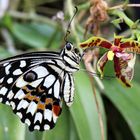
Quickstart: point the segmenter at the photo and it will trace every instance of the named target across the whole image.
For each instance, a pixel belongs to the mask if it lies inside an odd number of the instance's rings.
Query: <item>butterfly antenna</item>
[[[69,42],[67,40],[68,35],[70,34],[70,30],[69,30],[72,22],[74,18],[78,11],[78,7],[75,6],[75,10],[74,14],[71,19],[67,27],[66,33],[64,39],[65,42]]]

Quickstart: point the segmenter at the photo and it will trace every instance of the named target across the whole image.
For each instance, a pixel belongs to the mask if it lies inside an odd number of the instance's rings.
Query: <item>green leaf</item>
[[[4,48],[1,46],[0,47],[0,59],[6,58],[12,55],[13,54],[9,54],[11,53],[9,52]]]
[[[57,27],[55,28],[45,24],[31,23],[33,24],[22,24],[14,23],[12,30],[12,33],[22,42],[34,48],[40,49],[43,48],[47,48],[45,47],[50,48],[50,47],[53,48],[57,48],[62,44],[60,40],[62,40],[62,33]]]
[[[0,104],[0,115],[1,113],[0,118],[0,140],[24,140],[25,136],[25,129],[24,125],[20,122],[19,117],[14,114],[13,113],[10,107],[2,104]]]
[[[69,133],[70,135],[70,129],[69,131],[70,125],[69,121],[70,115],[68,109],[66,108],[69,108],[63,105],[63,108],[62,113],[58,119],[58,120],[55,127],[51,130],[47,131],[46,130],[43,134],[43,140],[59,140],[57,139],[64,140],[68,140],[70,136]]]
[[[49,26],[50,25],[42,24],[32,23],[32,27],[34,28],[39,32],[44,35],[47,39],[47,43],[46,47],[49,48],[57,50],[55,49],[58,48],[62,45],[63,38],[64,38],[62,34],[62,32],[58,27],[54,28]]]
[[[140,100],[139,85],[137,83],[133,82],[133,87],[131,88],[126,88],[122,86],[122,85],[117,82],[117,80],[111,80],[109,81],[104,81],[105,87],[105,94],[112,102],[118,109],[123,116],[126,121],[128,124],[130,128],[136,139],[137,140],[139,140],[140,138]]]
[[[119,24],[123,22],[123,19],[121,18],[119,18],[114,20],[110,23],[114,24],[115,27],[119,29],[121,29],[120,25]]]
[[[25,134],[26,132],[25,140],[41,140],[42,138],[43,132],[37,131],[32,131],[34,132],[29,131],[29,129],[26,124],[26,130]]]
[[[77,131],[80,140],[86,140],[84,139],[93,140],[100,140],[101,138],[101,129],[99,125],[99,120],[97,112],[97,108],[96,106],[90,81],[86,74],[84,73],[80,73],[80,72],[76,74],[76,81],[75,79],[76,85],[76,90],[74,103],[71,108],[70,106],[70,111],[74,121]],[[96,90],[97,97],[99,104],[100,109],[103,119],[104,123],[105,137],[106,140],[106,127],[105,114],[101,98],[98,92]]]
[[[33,27],[29,24],[20,24],[16,23],[13,25],[12,32],[19,40],[32,47],[40,49],[38,48],[45,48],[47,44],[48,39],[47,38],[44,34],[40,32],[35,28]],[[46,31],[47,33],[47,30]]]

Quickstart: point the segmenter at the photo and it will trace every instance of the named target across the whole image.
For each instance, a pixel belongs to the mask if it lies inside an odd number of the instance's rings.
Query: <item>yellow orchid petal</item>
[[[114,57],[114,55],[113,51],[108,51],[107,56],[108,60],[111,60],[112,61]]]

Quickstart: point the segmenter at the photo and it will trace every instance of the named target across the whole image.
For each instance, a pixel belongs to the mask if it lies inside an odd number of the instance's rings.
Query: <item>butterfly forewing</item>
[[[44,53],[27,53],[27,55],[23,54],[24,55],[19,55],[15,57],[11,57],[11,58],[0,61],[0,101],[4,103],[9,104],[7,96],[7,94],[15,81],[16,81],[16,79],[26,71],[29,70],[32,66],[33,65],[37,65],[37,63],[40,63],[51,59],[52,58],[57,58],[59,57],[58,53],[54,53],[42,52]],[[46,57],[45,54],[45,53],[47,54]],[[44,58],[42,56],[45,56]],[[36,60],[37,58],[37,62]]]
[[[12,86],[18,77],[25,71],[29,68],[30,62],[31,61],[20,60],[22,61],[16,61],[8,62],[0,64],[0,98],[1,102],[8,104],[9,104],[9,99],[7,98],[11,98],[8,95],[9,92],[12,87]]]

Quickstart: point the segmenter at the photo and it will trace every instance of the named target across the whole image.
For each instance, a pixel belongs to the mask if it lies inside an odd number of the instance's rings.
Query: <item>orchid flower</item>
[[[86,48],[95,47],[99,46],[99,47],[108,49],[108,50],[99,60],[97,64],[97,68],[101,75],[102,78],[105,64],[109,61],[107,60],[113,60],[114,62],[114,68],[116,76],[126,87],[131,87],[131,83],[130,83],[133,77],[134,73],[134,68],[136,57],[136,53],[139,54],[140,54],[140,43],[137,41],[130,39],[125,39],[121,36],[115,36],[114,38],[114,42],[112,43],[109,41],[103,38],[99,37],[92,37],[90,38],[84,42],[80,43],[80,47],[84,49]]]

